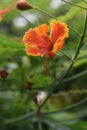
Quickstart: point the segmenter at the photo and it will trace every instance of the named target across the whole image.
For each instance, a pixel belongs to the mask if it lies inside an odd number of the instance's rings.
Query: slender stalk
[[[84,103],[87,102],[87,97],[83,99],[74,104],[64,108],[60,108],[62,109],[56,111],[46,112],[41,113],[41,115],[47,115],[52,114],[56,114],[60,112],[72,110],[74,108],[75,108]]]
[[[70,77],[64,80],[63,82],[68,82],[75,79],[83,76],[87,74],[87,70],[83,71]]]
[[[87,26],[87,12],[86,15],[84,25],[81,37],[79,41],[77,49],[75,54],[73,58],[73,60],[75,60],[78,54],[80,49],[82,46],[83,41],[85,37],[86,30]]]
[[[12,119],[8,119],[4,121],[4,125],[12,124],[20,121],[26,119],[35,115],[35,112],[30,112],[32,113],[28,113],[17,118]]]
[[[34,23],[30,22],[23,14],[19,13],[19,15],[23,17],[29,24],[34,25]]]
[[[48,55],[46,55],[46,58],[44,64],[44,74],[48,74],[48,65],[47,67],[48,59]]]
[[[82,9],[87,10],[87,8],[74,4],[71,2],[64,0],[60,0],[62,1],[74,6],[78,7]]]
[[[70,29],[78,35],[81,36],[81,34],[76,30],[72,28],[74,27],[72,27],[69,25],[68,25]]]
[[[72,58],[66,53],[62,50],[59,50],[62,54],[66,56],[69,60],[72,60]]]
[[[42,124],[40,118],[38,117],[39,118],[38,121],[38,130],[42,130],[43,128],[42,129]]]
[[[45,14],[50,17],[56,19],[56,17],[52,15],[41,9],[34,6],[32,8],[38,11],[43,13],[44,14]]]
[[[82,0],[83,2],[87,4],[87,2],[84,0]]]

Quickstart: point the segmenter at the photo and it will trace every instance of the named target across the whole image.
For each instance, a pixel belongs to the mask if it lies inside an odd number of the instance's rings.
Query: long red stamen
[[[48,61],[48,55],[46,55],[46,58],[44,64],[44,74],[48,74],[48,69],[47,65]]]

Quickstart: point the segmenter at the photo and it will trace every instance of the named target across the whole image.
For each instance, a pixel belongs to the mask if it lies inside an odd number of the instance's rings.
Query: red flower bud
[[[25,0],[19,0],[16,4],[17,9],[22,10],[27,10],[32,8],[32,6]]]
[[[3,79],[7,78],[8,74],[9,73],[5,70],[0,70],[0,77]]]
[[[38,92],[38,94],[37,92],[33,98],[34,103],[38,105],[41,105],[44,101],[46,98],[46,92]]]
[[[31,90],[32,89],[32,85],[34,85],[30,82],[28,82],[24,84],[25,89]]]

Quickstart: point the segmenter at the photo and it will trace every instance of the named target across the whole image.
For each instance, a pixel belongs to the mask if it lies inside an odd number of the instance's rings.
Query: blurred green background
[[[64,48],[60,51],[59,51],[54,59],[49,59],[48,63],[49,73],[48,75],[44,75],[43,71],[44,69],[44,65],[45,57],[35,57],[26,55],[24,44],[21,41],[25,32],[29,29],[37,26],[43,23],[49,24],[49,21],[53,18],[39,11],[33,9],[25,11],[21,11],[16,9],[14,9],[2,16],[2,20],[0,23],[0,71],[3,70],[5,75],[7,73],[4,78],[0,76],[0,129],[3,130],[45,130],[87,130],[87,30],[84,40],[82,48],[80,50],[79,54],[74,63],[70,71],[63,81],[62,85],[56,87],[55,91],[54,91],[45,104],[42,109],[39,117],[34,113],[37,109],[38,105],[33,102],[34,98],[37,93],[41,91],[49,93],[50,88],[54,84],[56,80],[60,80],[60,78],[68,67],[71,62],[69,58],[73,57],[76,51],[76,50],[84,24],[84,19],[86,11],[80,8],[61,1],[62,0],[27,0],[30,4],[39,8],[56,17],[57,19],[67,23],[70,29],[69,34],[69,38],[66,40]],[[0,10],[2,10],[11,4],[14,0],[0,0]],[[71,0],[71,2],[80,6],[87,8],[87,3],[82,0]],[[51,111],[55,111],[55,113],[51,113]],[[65,55],[67,53],[68,57]]]

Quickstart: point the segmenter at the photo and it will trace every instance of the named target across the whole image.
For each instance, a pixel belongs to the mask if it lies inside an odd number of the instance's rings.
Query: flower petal
[[[54,20],[53,22],[52,20],[50,24],[52,28],[50,35],[50,37],[53,42],[54,43],[60,39],[67,37],[68,37],[68,33],[69,29],[68,29],[66,24],[62,22]]]
[[[27,54],[30,55],[35,56],[39,56],[43,57],[47,52],[47,50],[45,49],[39,49],[36,45],[30,46],[28,46],[30,45],[26,43],[25,45],[26,51]]]
[[[31,55],[37,55],[37,56],[46,54],[50,49],[50,46],[52,43],[49,37],[46,33],[48,29],[47,27],[49,27],[44,24],[43,24],[38,27],[34,29],[29,29],[28,32],[26,32],[23,38],[23,41],[26,45],[27,43],[28,48],[27,46],[28,50],[27,52],[31,53]],[[30,51],[33,50],[34,50],[34,52]]]
[[[28,43],[30,45],[31,43],[31,45],[35,44],[39,46],[40,44],[43,48],[45,46],[49,46],[49,45],[51,42],[47,34],[40,35],[40,34],[37,30],[33,29],[29,29],[31,30],[28,30],[28,32],[26,32],[23,38],[23,42],[26,43]]]
[[[48,32],[49,30],[49,26],[45,24],[41,24],[39,27],[35,28],[40,34],[44,34]]]
[[[35,28],[36,29],[29,29],[25,34],[23,38],[24,43],[34,44],[32,43],[39,45],[40,44],[45,45],[49,45],[51,41],[50,40],[50,39],[47,34],[46,34],[49,28],[50,27],[45,24],[43,24],[41,25],[40,26]]]
[[[49,52],[49,56],[52,58],[54,58],[55,55],[57,51],[61,49],[64,45],[64,40],[60,40],[54,44],[53,49]]]

